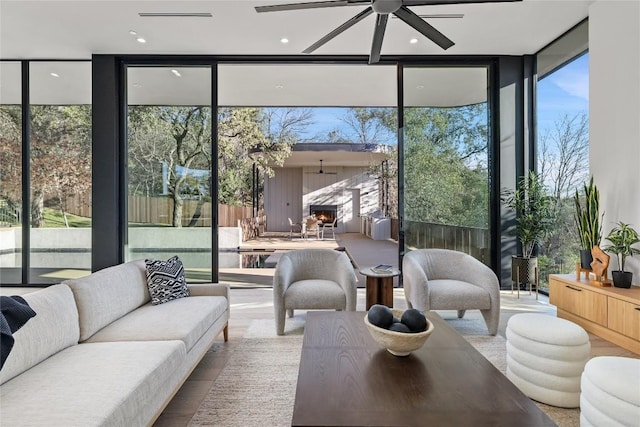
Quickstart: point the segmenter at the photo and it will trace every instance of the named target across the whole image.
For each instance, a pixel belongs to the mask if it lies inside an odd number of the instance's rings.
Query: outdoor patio
[[[398,268],[398,243],[392,240],[373,240],[360,233],[336,233],[334,239],[325,234],[325,239],[318,240],[314,236],[306,239],[300,237],[299,233],[289,240],[289,233],[277,232],[265,232],[260,237],[241,243],[240,252],[273,253],[269,258],[276,260],[280,253],[292,250],[307,248],[324,248],[333,249],[344,246],[346,252],[354,264],[360,288],[365,285],[365,277],[358,272],[360,268],[382,264],[388,264]],[[274,268],[239,268],[228,269],[220,268],[219,282],[229,283],[233,287],[239,287],[272,286]],[[395,283],[397,287],[397,277]]]

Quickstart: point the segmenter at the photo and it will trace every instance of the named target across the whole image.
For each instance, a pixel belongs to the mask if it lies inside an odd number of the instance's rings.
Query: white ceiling
[[[291,0],[257,1],[247,0],[225,1],[14,1],[0,0],[0,59],[90,59],[93,54],[295,55],[365,8],[361,6],[265,13],[257,14],[253,6],[295,2]],[[462,19],[426,19],[457,44],[445,52],[398,19],[390,19],[382,49],[382,55],[518,55],[534,53],[587,16],[589,5],[595,1],[571,0],[526,0],[512,3],[449,5],[410,7],[417,14],[465,14]],[[395,68],[391,66],[269,66],[225,65],[219,71],[219,103],[225,105],[396,105]],[[468,73],[433,70],[415,71],[407,88],[423,86],[409,103],[435,105],[454,105],[477,102],[487,95],[485,70]],[[198,71],[183,73],[182,84],[166,69],[153,71],[143,70],[146,79],[130,90],[130,102],[135,103],[136,92],[156,95],[146,98],[140,96],[139,103],[161,102],[166,97],[186,103],[193,103],[209,94]],[[32,102],[54,100],[54,93],[75,103],[90,99],[90,75],[73,63],[59,78],[51,78],[49,69],[64,69],[66,65],[46,63],[37,69],[32,65],[32,83],[37,75],[42,77],[39,96],[33,85]],[[375,16],[370,16],[338,36],[311,55],[369,55]],[[12,65],[3,64],[0,68],[0,103],[10,103],[16,96],[17,77],[12,75]],[[142,18],[138,12],[207,12],[213,15],[209,18],[164,17]],[[136,71],[131,70],[129,85],[134,83]],[[135,37],[144,37],[148,43],[139,44]],[[181,86],[181,92],[171,92],[168,88]],[[284,36],[291,41],[287,44],[279,42]],[[409,39],[418,38],[418,43],[410,44]]]

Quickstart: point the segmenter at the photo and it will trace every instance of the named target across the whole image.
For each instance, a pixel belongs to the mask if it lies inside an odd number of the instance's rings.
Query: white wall
[[[601,204],[605,212],[603,232],[605,237],[618,220],[631,224],[640,231],[640,1],[609,1],[599,0],[589,8],[590,100],[590,168],[601,195]],[[634,283],[640,283],[640,255],[628,260],[626,269],[634,272]],[[612,256],[612,264],[617,267]]]

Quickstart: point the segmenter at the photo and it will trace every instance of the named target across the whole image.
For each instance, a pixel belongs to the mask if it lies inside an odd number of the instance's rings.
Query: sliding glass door
[[[127,74],[128,89],[127,146],[128,153],[127,170],[128,193],[127,198],[128,231],[125,255],[127,260],[146,258],[165,259],[178,254],[184,265],[188,281],[211,281],[212,257],[212,221],[211,174],[212,156],[211,125],[211,69],[207,67],[129,67]]]
[[[465,252],[490,266],[490,215],[489,192],[490,187],[489,152],[488,69],[483,67],[407,67],[403,71],[403,155],[404,216],[403,226],[405,251],[421,248],[445,248]]]

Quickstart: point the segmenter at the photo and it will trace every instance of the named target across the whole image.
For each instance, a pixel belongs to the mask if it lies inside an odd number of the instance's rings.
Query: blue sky
[[[587,53],[539,81],[537,88],[538,135],[541,135],[545,130],[554,128],[554,122],[565,114],[573,116],[583,112],[588,112],[589,92],[589,57]],[[332,130],[340,129],[345,137],[350,137],[350,131],[341,119],[346,112],[346,108],[326,107],[328,108],[312,108],[314,124],[309,127],[309,131],[303,134],[303,138],[310,139],[321,137],[317,142],[322,142],[324,137]]]
[[[538,135],[542,134],[545,129],[553,128],[555,120],[565,114],[573,116],[582,112],[588,113],[589,91],[589,57],[587,53],[539,81],[537,87]]]

